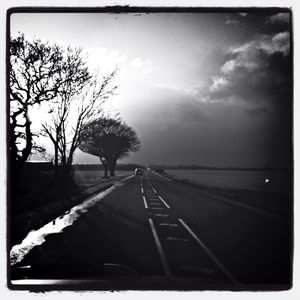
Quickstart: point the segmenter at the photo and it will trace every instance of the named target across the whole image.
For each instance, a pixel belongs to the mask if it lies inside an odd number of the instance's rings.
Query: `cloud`
[[[110,72],[118,66],[122,66],[127,63],[128,59],[128,56],[124,53],[120,53],[120,51],[113,49],[111,50],[104,47],[92,47],[87,49],[86,48],[85,52],[87,56],[87,62],[88,66],[92,69],[99,69],[106,73]]]
[[[238,14],[229,14],[231,15],[226,15],[225,18],[225,25],[238,25],[240,22],[238,18],[236,17],[240,15]]]
[[[233,13],[229,15],[226,15],[225,18],[225,25],[238,25],[243,21],[241,20],[247,16],[247,13]]]
[[[239,23],[240,22],[236,19],[227,18],[225,21],[225,25],[238,25]]]
[[[137,70],[141,70],[145,73],[151,73],[153,69],[153,62],[150,58],[144,59],[139,58],[141,57],[137,57],[129,62],[130,67],[133,69]]]
[[[153,66],[153,61],[149,57],[144,59],[140,57],[130,58],[127,53],[123,53],[118,50],[114,49],[108,49],[104,47],[94,47],[84,50],[87,55],[87,62],[91,69],[95,69],[99,68],[106,73],[111,71],[117,67],[119,67],[120,71],[122,72],[130,70],[137,71],[141,71],[145,73],[151,73]]]
[[[290,21],[290,14],[288,13],[279,13],[268,17],[266,21],[268,23],[289,23]]]
[[[134,59],[130,62],[130,66],[134,69],[138,68],[142,66],[142,59],[139,57],[138,57]]]
[[[228,84],[228,80],[224,77],[220,76],[222,77],[212,77],[213,83],[209,88],[210,91],[213,92],[216,90],[220,89],[221,88],[225,88]]]
[[[271,105],[289,103],[291,94],[290,87],[290,36],[289,32],[285,31],[269,35],[259,35],[247,42],[229,49],[227,58],[221,67],[218,74],[211,77],[210,85],[194,94],[196,94],[202,102],[214,102],[214,101],[230,103],[238,103],[244,105],[246,110],[248,109],[250,114],[253,115],[255,110],[260,113],[265,113],[266,109]]]

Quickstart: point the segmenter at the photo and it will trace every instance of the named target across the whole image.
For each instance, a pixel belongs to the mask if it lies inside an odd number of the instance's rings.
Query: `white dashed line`
[[[148,207],[145,196],[143,196],[144,205],[147,210]]]
[[[158,250],[161,261],[163,266],[164,272],[167,277],[172,277],[172,274],[168,263],[165,255],[162,248],[159,238],[157,233],[153,222],[152,219],[148,219],[156,245]]]
[[[153,192],[156,194],[157,194],[157,193],[156,189],[152,187]]]
[[[168,217],[171,215],[165,214],[154,214],[155,216],[162,217]]]
[[[142,186],[141,189],[141,193],[144,193],[144,190]]]
[[[188,242],[189,240],[190,239],[186,239],[177,237],[166,237],[167,240],[176,241],[184,242]]]
[[[176,227],[180,226],[178,224],[166,223],[159,223],[160,226],[165,226]]]
[[[171,208],[170,207],[164,200],[161,196],[158,196],[159,198],[164,204],[167,208]]]

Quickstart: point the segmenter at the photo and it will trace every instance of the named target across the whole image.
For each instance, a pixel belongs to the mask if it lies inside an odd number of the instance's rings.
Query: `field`
[[[166,170],[167,173],[178,178],[188,180],[205,186],[223,188],[253,190],[258,191],[279,192],[279,193],[288,191],[291,186],[291,179],[287,171],[252,171],[230,170]]]
[[[192,184],[193,186],[230,200],[255,207],[287,217],[290,217],[293,208],[292,183],[291,175],[286,171],[270,171],[272,172],[259,171],[205,170],[166,170],[166,173],[171,177],[177,180],[182,181],[186,184]]]
[[[75,180],[78,185],[88,185],[97,183],[102,181],[106,181],[108,180],[103,178],[104,171],[102,170],[76,170],[75,173],[75,177],[74,175]],[[134,171],[119,170],[116,170],[116,176],[120,176],[134,174]]]

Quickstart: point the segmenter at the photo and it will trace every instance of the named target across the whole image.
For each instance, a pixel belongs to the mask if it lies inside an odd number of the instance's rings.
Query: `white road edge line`
[[[171,208],[170,207],[161,196],[158,196],[159,198],[164,204],[167,208]]]
[[[148,219],[152,232],[154,238],[159,254],[163,267],[165,275],[168,277],[172,277],[172,274],[168,263],[165,255],[162,248],[159,238],[157,233],[153,222],[152,219]]]
[[[233,283],[239,283],[231,273],[226,268],[216,257],[206,246],[199,238],[190,228],[183,220],[179,218],[178,220],[192,236],[203,249],[218,266],[226,275]]]
[[[145,196],[143,196],[144,205],[147,210],[148,208],[148,207]]]

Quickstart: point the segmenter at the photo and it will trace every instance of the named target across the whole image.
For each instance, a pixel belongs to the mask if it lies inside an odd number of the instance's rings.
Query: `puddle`
[[[47,235],[51,234],[60,233],[67,227],[72,225],[81,215],[87,212],[89,208],[93,206],[102,199],[108,194],[112,192],[116,187],[123,185],[123,182],[134,176],[129,176],[114,185],[106,190],[96,195],[88,197],[85,201],[69,210],[62,215],[53,220],[37,230],[29,232],[25,239],[19,244],[12,247],[10,254],[10,262],[12,266],[22,261],[25,256],[36,246],[40,245],[44,243]]]

